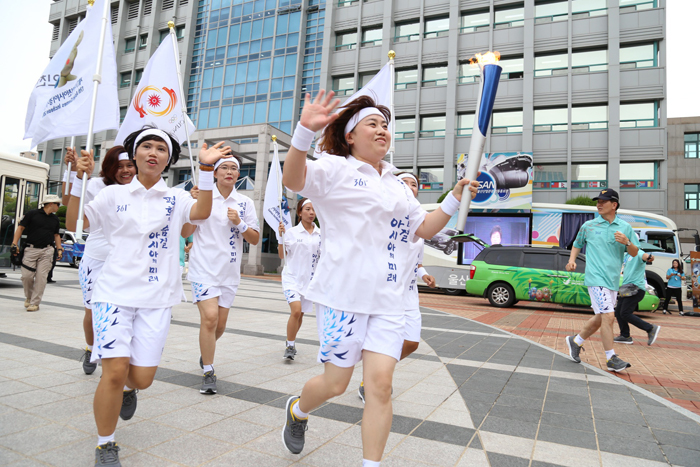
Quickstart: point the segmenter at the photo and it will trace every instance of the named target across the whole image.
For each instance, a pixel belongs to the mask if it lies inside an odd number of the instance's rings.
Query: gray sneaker
[[[656,325],[652,325],[653,329],[652,330],[648,332],[648,346],[650,346],[655,343],[656,340],[658,336],[658,334],[660,330],[660,326]]]
[[[199,364],[199,365],[202,370],[204,366],[203,364],[203,360],[201,356],[200,355]]]
[[[630,337],[625,337],[621,335],[614,337],[614,342],[616,343],[629,344],[633,344],[633,340],[630,335]]]
[[[121,467],[118,453],[120,449],[116,443],[112,442],[107,443],[102,445],[97,446],[95,452],[95,466]]]
[[[288,399],[286,406],[286,421],[282,431],[282,440],[285,447],[293,454],[297,454],[301,453],[304,447],[305,439],[305,433],[308,428],[307,423],[309,419],[297,419],[292,412],[292,405],[301,398],[298,396],[293,396]]]
[[[213,369],[212,371],[206,372],[203,376],[203,382],[200,391],[201,394],[217,394],[217,388],[216,381],[217,379]]]
[[[137,397],[138,389],[133,389],[130,391],[123,391],[123,399],[122,406],[120,412],[120,417],[124,420],[130,420],[133,416],[136,410],[137,406]]]
[[[85,374],[90,375],[95,371],[97,367],[97,363],[92,363],[91,358],[92,352],[86,348],[85,352],[81,358],[82,362],[82,366]]]
[[[295,346],[287,346],[283,357],[285,359],[294,360],[295,354],[296,356],[296,351]]]
[[[569,356],[574,362],[579,363],[581,362],[579,355],[582,350],[584,350],[583,346],[579,346],[574,339],[575,336],[567,336],[566,341],[569,352]]]
[[[631,364],[620,359],[617,355],[613,355],[607,362],[607,369],[610,371],[620,372],[631,366]]]
[[[365,403],[365,392],[364,383],[362,380],[361,383],[358,389],[358,395],[363,404]]]

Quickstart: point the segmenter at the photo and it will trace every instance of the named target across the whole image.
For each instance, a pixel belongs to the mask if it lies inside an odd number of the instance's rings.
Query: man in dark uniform
[[[27,236],[26,246],[22,262],[21,275],[26,300],[24,304],[26,309],[31,312],[38,310],[46,286],[48,274],[51,269],[55,247],[59,257],[63,254],[59,232],[60,222],[56,215],[62,199],[54,195],[49,195],[44,198],[43,207],[29,211],[19,223],[14,236],[12,246],[13,254],[17,253],[17,246],[24,231],[26,230]]]

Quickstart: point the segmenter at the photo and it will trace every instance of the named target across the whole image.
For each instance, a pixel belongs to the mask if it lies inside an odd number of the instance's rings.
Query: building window
[[[344,77],[333,78],[333,89],[336,95],[340,96],[351,95],[354,91],[355,81],[353,76],[348,76]]]
[[[685,210],[700,210],[700,184],[684,184],[685,204]]]
[[[567,164],[540,164],[534,166],[534,174],[533,189],[566,189],[567,185]]]
[[[607,9],[606,0],[573,0],[572,5],[572,15],[574,19],[581,18],[606,15],[607,13]]]
[[[335,50],[346,50],[355,49],[357,46],[357,32],[338,33],[336,36],[336,43]]]
[[[658,126],[658,104],[655,102],[650,102],[646,103],[621,104],[620,109],[620,124],[621,128],[629,128],[654,127]]]
[[[656,67],[658,62],[658,50],[657,43],[655,43],[641,45],[627,46],[621,46],[620,51],[620,69],[626,69],[644,68],[651,67]]]
[[[126,116],[128,109],[128,107],[120,107],[120,124],[123,123],[124,120]]]
[[[501,74],[501,79],[519,79],[523,78],[524,72],[524,59],[521,57],[514,57],[512,58],[502,58],[499,63],[503,70]]]
[[[139,47],[138,45],[139,50],[145,49],[147,47],[148,39],[148,34],[144,34],[139,36]]]
[[[581,51],[572,53],[572,73],[586,73],[602,71],[606,71],[608,68],[608,54],[607,49],[603,50]]]
[[[338,3],[338,7],[345,7],[360,3],[359,2],[359,0],[340,0]]]
[[[598,190],[607,187],[607,163],[589,163],[587,164],[572,164],[571,168],[572,178],[572,189],[594,189]]]
[[[175,31],[176,33],[176,37],[178,41],[179,41],[185,38],[184,37],[185,25],[179,25],[181,26],[177,26]]]
[[[101,147],[101,145],[94,145],[94,161],[99,161],[100,157]]]
[[[121,76],[120,83],[120,88],[125,88],[130,86],[131,84],[131,72],[124,72],[126,73],[121,73],[120,78]]]
[[[404,117],[402,118],[397,118],[395,121],[395,137],[398,141],[398,139],[413,139],[415,135],[416,125],[416,121],[415,117]]]
[[[521,8],[514,8],[499,10],[495,10],[495,15],[494,28],[497,29],[520,26],[524,26],[524,8],[520,7]]]
[[[459,75],[458,79],[460,84],[465,84],[479,82],[480,80],[480,70],[478,66],[466,62],[459,64]]]
[[[574,106],[572,109],[572,130],[583,130],[606,129],[608,128],[608,107],[604,105],[602,106]]]
[[[623,189],[640,188],[644,189],[651,188],[658,188],[657,175],[657,162],[637,162],[633,163],[620,163],[620,188]]]
[[[134,37],[125,39],[125,46],[124,53],[129,53],[135,51],[136,39],[137,38]]]
[[[424,37],[429,38],[447,36],[449,32],[449,18],[438,18],[426,20],[425,24],[425,28]]]
[[[362,47],[368,47],[380,45],[382,44],[382,28],[380,27],[378,28],[364,29],[362,33]]]
[[[442,65],[438,66],[425,67],[423,68],[422,87],[444,86],[447,85],[447,76],[448,72],[447,65]]]
[[[192,179],[192,176],[191,169],[182,169],[178,171],[178,181],[177,183],[179,184]]]
[[[395,33],[394,42],[398,43],[399,42],[414,41],[419,39],[420,33],[420,22],[414,22],[412,23],[400,24],[396,25],[395,29]]]
[[[437,116],[429,116],[421,117],[420,122],[420,138],[441,137],[445,136],[446,115],[439,115]]]
[[[362,73],[360,75],[360,89],[365,87],[371,80],[371,79],[375,77],[378,72],[379,71],[374,71],[370,72]]]
[[[134,83],[135,87],[136,86],[139,84],[143,74],[143,69],[138,69],[140,70],[135,70]]]
[[[567,131],[568,129],[568,107],[561,107],[559,108],[548,108],[534,109],[534,126],[533,131],[538,132]]]
[[[523,110],[517,110],[515,111],[495,111],[493,114],[492,133],[495,134],[518,133],[522,133],[523,129]]]
[[[657,8],[657,0],[620,0],[619,5],[621,13],[639,10],[643,10],[648,9]]]
[[[685,154],[685,158],[700,158],[700,133],[684,133]]]
[[[52,165],[60,165],[62,160],[62,150],[60,149],[54,149],[53,152],[53,158]]]
[[[568,72],[568,53],[558,53],[556,54],[551,54],[536,56],[535,59],[535,76],[547,76],[567,74]]]
[[[43,151],[38,151],[38,153],[37,160],[41,162],[43,162]]]
[[[548,2],[540,1],[535,6],[535,22],[536,24],[560,21],[566,21],[568,18],[568,1]]]
[[[465,33],[488,30],[490,25],[490,15],[488,10],[484,11],[465,13],[460,17],[460,32]]]
[[[412,68],[410,69],[400,70],[396,70],[395,75],[395,89],[398,90],[409,89],[413,89],[417,87],[418,75],[417,68]]]
[[[468,113],[458,114],[457,133],[458,136],[467,136],[472,134],[473,127],[474,123],[474,112]]]
[[[440,167],[441,168],[419,168],[419,190],[424,191],[443,191],[444,172],[444,168]]]
[[[165,29],[167,30],[161,30],[159,33],[159,44],[161,44],[169,34],[170,33],[169,29]]]

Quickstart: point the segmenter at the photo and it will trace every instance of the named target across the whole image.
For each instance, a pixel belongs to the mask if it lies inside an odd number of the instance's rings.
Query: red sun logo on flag
[[[158,107],[160,106],[162,101],[161,97],[155,94],[151,94],[148,98],[147,101],[149,106],[154,107]]]
[[[166,87],[160,88],[148,85],[139,90],[133,101],[133,105],[139,114],[140,118],[144,118],[148,114],[158,117],[162,117],[167,115],[174,109],[177,102],[177,96],[175,91]],[[167,98],[167,105],[163,108],[166,96]],[[149,90],[150,94],[144,96]]]

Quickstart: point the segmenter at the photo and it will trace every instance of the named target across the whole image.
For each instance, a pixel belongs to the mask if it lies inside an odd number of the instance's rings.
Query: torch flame
[[[470,59],[469,63],[472,65],[476,65],[482,67],[487,64],[496,64],[500,59],[500,53],[496,51],[497,52],[487,52],[483,54],[478,54],[480,53],[475,54],[474,58]]]

